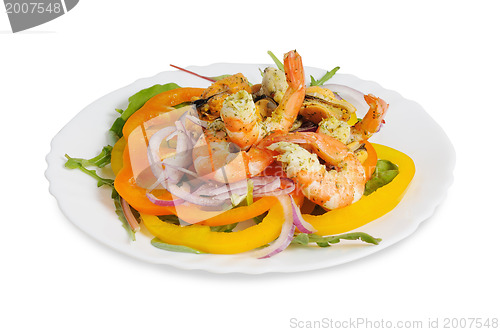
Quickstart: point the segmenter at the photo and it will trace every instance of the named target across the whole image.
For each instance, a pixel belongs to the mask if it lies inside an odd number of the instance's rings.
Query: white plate
[[[108,141],[107,131],[117,116],[114,108],[126,108],[129,96],[144,88],[160,83],[175,82],[182,86],[206,87],[210,82],[179,71],[168,71],[149,78],[140,79],[95,101],[75,116],[52,140],[50,153],[46,157],[48,165],[46,176],[50,183],[50,192],[56,199],[62,211],[69,220],[86,233],[120,252],[151,263],[166,264],[185,269],[199,269],[219,273],[235,272],[253,274],[272,272],[290,272],[312,270],[333,266],[358,259],[384,249],[413,233],[419,224],[431,216],[437,206],[444,198],[447,189],[453,181],[453,170],[455,162],[455,153],[451,143],[441,128],[417,103],[405,99],[397,93],[383,88],[375,82],[365,81],[351,75],[337,74],[328,82],[347,85],[366,93],[371,93],[386,100],[390,105],[384,128],[373,137],[372,141],[393,147],[409,155],[416,163],[416,175],[405,197],[395,209],[385,216],[358,229],[384,240],[377,246],[347,241],[327,248],[305,247],[293,247],[269,259],[257,259],[241,255],[200,255],[163,251],[150,245],[151,235],[144,233],[139,233],[135,242],[130,241],[115,213],[109,189],[97,188],[95,180],[79,171],[64,169],[65,155],[88,158],[95,156]],[[189,69],[206,76],[215,76],[241,72],[249,78],[250,82],[257,83],[261,78],[258,68],[264,69],[267,65],[235,64],[215,64],[204,67],[190,67]],[[306,67],[306,76],[320,77],[326,72],[321,69]]]

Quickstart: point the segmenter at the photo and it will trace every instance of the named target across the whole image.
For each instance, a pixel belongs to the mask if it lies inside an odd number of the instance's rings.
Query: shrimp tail
[[[363,139],[367,139],[371,137],[374,133],[378,132],[381,126],[384,122],[384,118],[387,112],[389,105],[382,99],[371,94],[363,96],[365,100],[370,107],[367,113],[362,120],[354,125],[354,133],[360,135]]]
[[[294,50],[285,54],[284,59],[284,68],[288,87],[277,109],[273,113],[271,117],[267,119],[265,123],[267,132],[278,132],[285,133],[289,131],[299,112],[305,97],[305,76],[301,56]]]
[[[285,54],[284,59],[284,67],[288,84],[292,89],[296,91],[305,88],[305,76],[301,57],[295,49]],[[305,95],[305,89],[304,92]]]

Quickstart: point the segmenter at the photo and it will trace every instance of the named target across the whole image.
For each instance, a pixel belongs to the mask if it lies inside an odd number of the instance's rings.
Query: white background
[[[500,231],[498,212],[498,146],[500,54],[498,46],[499,23],[496,1],[315,1],[251,1],[241,5],[235,1],[152,1],[84,0],[65,16],[25,32],[11,34],[6,13],[0,13],[0,73],[2,208],[0,325],[2,331],[183,331],[206,330],[211,326],[223,331],[291,331],[290,320],[353,319],[360,317],[375,320],[420,320],[454,318],[499,318],[498,235]],[[412,236],[378,254],[333,268],[310,272],[253,276],[243,275],[223,275],[152,265],[120,255],[77,230],[61,213],[44,177],[51,138],[84,107],[102,95],[142,78],[169,69],[170,62],[182,66],[211,64],[217,62],[268,63],[267,49],[280,54],[296,48],[308,66],[330,69],[339,64],[341,72],[372,80],[421,104],[448,134],[456,149],[455,182],[432,218],[426,220]]]

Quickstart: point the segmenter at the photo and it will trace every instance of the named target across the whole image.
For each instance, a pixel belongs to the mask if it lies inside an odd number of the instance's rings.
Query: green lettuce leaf
[[[378,189],[386,185],[392,181],[399,173],[399,169],[397,165],[387,160],[378,160],[376,166],[375,170],[371,178],[365,185],[365,190],[364,195],[369,195],[374,192]]]

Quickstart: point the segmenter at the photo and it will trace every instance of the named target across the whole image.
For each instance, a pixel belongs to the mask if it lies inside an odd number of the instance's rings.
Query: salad
[[[337,84],[326,84],[339,68],[334,68],[319,79],[311,78],[307,87],[301,56],[295,51],[289,51],[280,62],[270,51],[276,66],[270,66],[261,71],[262,81],[253,85],[242,73],[223,73],[218,77],[205,77],[178,67],[188,75],[196,75],[210,81],[207,88],[181,87],[174,83],[158,84],[140,91],[130,97],[128,108],[118,111],[119,115],[109,130],[113,143],[104,147],[99,155],[90,159],[74,158],[67,155],[66,167],[83,171],[96,179],[98,186],[110,187],[118,216],[132,241],[143,226],[154,236],[150,244],[164,250],[193,253],[234,254],[248,252],[258,258],[269,258],[283,251],[291,244],[324,247],[346,240],[359,240],[375,246],[382,240],[365,233],[352,231],[390,212],[401,200],[414,175],[414,162],[405,154],[389,147],[369,142],[370,138],[382,128],[389,105],[379,97]],[[100,175],[103,168],[112,168],[115,178],[105,178]],[[368,110],[363,115],[354,105],[364,105]]]

